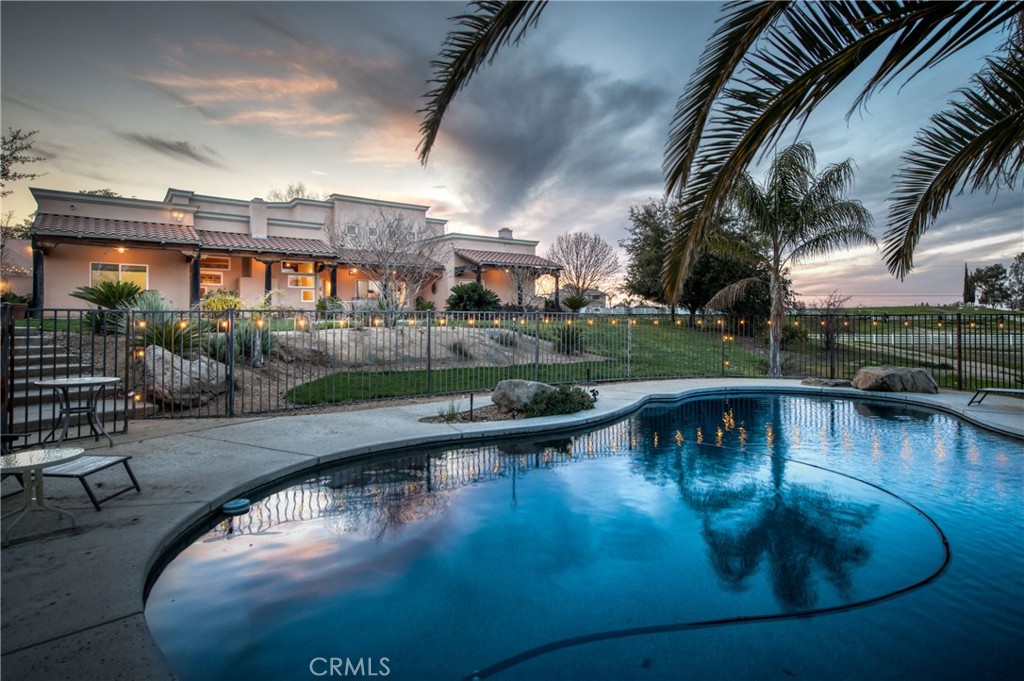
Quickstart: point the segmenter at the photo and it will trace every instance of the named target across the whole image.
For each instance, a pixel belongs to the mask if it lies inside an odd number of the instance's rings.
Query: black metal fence
[[[5,432],[30,432],[29,444],[46,436],[56,415],[50,390],[34,386],[41,377],[116,376],[122,381],[97,407],[109,430],[124,430],[127,417],[221,417],[268,413],[378,399],[464,393],[491,389],[503,378],[522,378],[550,383],[577,383],[687,377],[754,377],[768,375],[769,323],[762,319],[717,315],[696,316],[587,314],[406,312],[319,312],[290,310],[144,311],[47,309],[18,320],[4,310]],[[941,387],[967,390],[982,386],[1021,387],[1024,382],[1024,316],[1020,313],[887,315],[810,313],[789,315],[782,331],[781,369],[785,377],[851,378],[860,366],[888,364],[928,368]],[[84,421],[72,435],[87,436],[91,431]]]

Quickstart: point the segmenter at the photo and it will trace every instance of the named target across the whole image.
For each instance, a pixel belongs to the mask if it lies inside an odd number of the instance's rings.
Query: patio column
[[[481,265],[477,264],[475,267],[476,273],[476,283],[480,284],[481,282],[482,284],[482,270]]]
[[[190,288],[190,306],[198,305],[200,301],[200,266],[201,254],[197,252],[197,254],[191,257]]]
[[[271,291],[273,287],[272,280],[272,266],[274,261],[269,261],[259,260],[265,265],[265,269],[264,288],[266,294]]]
[[[560,299],[560,272],[556,271],[554,276],[555,278],[555,304],[556,310],[561,310]]]
[[[338,298],[337,271],[337,265],[333,265],[330,269],[330,273],[329,277],[331,296]]]
[[[33,241],[32,246],[33,271],[32,302],[32,309],[37,310],[41,310],[44,306],[44,252],[40,245]]]

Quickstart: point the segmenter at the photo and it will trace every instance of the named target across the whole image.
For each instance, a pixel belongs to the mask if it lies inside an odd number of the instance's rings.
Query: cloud
[[[660,168],[664,129],[671,113],[672,95],[659,85],[613,78],[585,66],[561,63],[532,55],[514,54],[499,68],[494,68],[472,83],[452,108],[444,124],[432,165],[456,164],[469,169],[461,178],[462,191],[472,197],[484,222],[501,223],[523,212],[530,203],[572,196],[576,211],[584,214],[605,203],[609,194],[633,193],[639,189],[658,191],[662,176]]]
[[[216,152],[204,145],[202,151],[198,149],[189,142],[164,139],[152,135],[118,132],[118,136],[135,144],[175,159],[189,161],[215,168],[227,168],[224,164],[215,158]]]

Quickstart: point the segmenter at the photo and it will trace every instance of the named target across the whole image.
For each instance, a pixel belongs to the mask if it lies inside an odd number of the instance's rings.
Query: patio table
[[[81,448],[45,448],[28,450],[11,454],[0,456],[0,473],[23,475],[23,506],[0,516],[0,520],[14,515],[18,516],[7,526],[2,544],[7,545],[12,528],[30,512],[36,510],[47,510],[70,516],[73,529],[76,525],[76,518],[71,512],[45,502],[43,494],[43,472],[45,468],[59,465],[81,457],[85,450]]]
[[[61,435],[55,443],[59,445],[66,440],[71,414],[86,414],[92,432],[98,441],[100,433],[107,438],[112,448],[112,438],[104,429],[96,410],[98,397],[106,387],[121,382],[119,377],[94,376],[92,377],[77,377],[39,380],[35,381],[35,386],[52,388],[60,401],[60,412],[50,432],[40,443],[44,443],[54,435],[58,427],[62,427]],[[84,388],[85,405],[72,406],[68,392],[73,388]]]

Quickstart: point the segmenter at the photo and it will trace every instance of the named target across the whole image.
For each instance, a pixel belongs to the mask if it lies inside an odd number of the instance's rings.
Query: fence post
[[[726,331],[724,328],[720,334],[721,363],[720,361],[720,373],[721,377],[725,377],[726,373],[726,360],[725,339]]]
[[[632,311],[631,308],[627,316],[626,324],[627,328],[627,337],[626,341],[627,347],[627,374],[626,379],[631,381],[631,352],[632,328],[634,320],[632,316]]]
[[[228,319],[226,362],[228,378],[227,395],[227,414],[229,417],[234,416],[235,355],[234,336],[236,319],[235,318],[235,309],[227,309]]]
[[[431,330],[433,319],[433,314],[429,309],[426,313],[426,391],[429,396],[433,393],[432,386],[432,378],[431,373],[432,367],[431,348]]]
[[[963,390],[963,384],[962,343],[962,313],[958,312],[956,316],[956,325],[957,329],[956,338],[956,384],[958,390]]]
[[[545,313],[541,312],[535,312],[536,325],[535,342],[535,375],[534,380],[539,382],[540,351],[541,335],[541,316]]]

